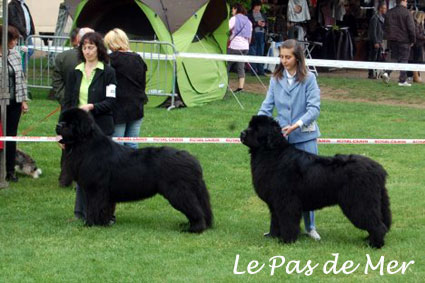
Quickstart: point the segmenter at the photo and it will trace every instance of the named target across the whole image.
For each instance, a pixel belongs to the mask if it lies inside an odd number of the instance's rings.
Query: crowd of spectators
[[[335,0],[291,0],[287,1],[273,0],[265,1],[252,1],[249,10],[246,14],[252,25],[252,35],[245,38],[249,43],[248,55],[263,56],[274,53],[269,51],[274,42],[279,44],[287,39],[296,39],[308,45],[320,43],[311,55],[315,59],[352,60],[383,62],[388,61],[402,63],[412,63],[419,64],[423,63],[423,51],[425,40],[424,26],[425,12],[406,0],[373,0],[365,1]],[[412,82],[422,82],[419,72],[413,72],[400,71],[398,86],[411,86]],[[391,70],[379,71],[370,69],[367,78],[372,79],[380,78],[386,83],[390,82]],[[271,70],[265,70],[263,64],[245,64],[245,68],[253,75],[263,75]],[[244,86],[240,87],[235,91],[240,91]],[[232,29],[229,36],[232,38]],[[243,0],[239,4],[243,6]]]

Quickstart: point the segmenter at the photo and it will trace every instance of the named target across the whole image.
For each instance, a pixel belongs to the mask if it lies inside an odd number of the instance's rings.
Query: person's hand
[[[59,147],[63,150],[65,150],[65,144],[60,143],[58,142]]]
[[[28,51],[28,47],[26,46],[21,46],[20,48],[22,52],[27,53]]]
[[[21,107],[22,112],[25,114],[29,111],[29,109],[28,105],[26,101],[23,101]]]
[[[88,112],[94,109],[94,105],[92,104],[84,104],[86,105],[81,105],[79,108],[87,112]]]
[[[292,124],[294,125],[289,125],[284,127],[283,129],[282,127],[282,132],[285,137],[286,137],[292,132],[296,129],[298,128],[298,124]]]
[[[379,43],[375,43],[374,46],[374,48],[378,49],[380,46],[380,44]]]

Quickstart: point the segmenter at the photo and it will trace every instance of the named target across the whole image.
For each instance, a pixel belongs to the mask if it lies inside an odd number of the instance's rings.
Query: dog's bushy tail
[[[392,221],[392,216],[390,208],[389,196],[388,195],[387,190],[384,185],[383,188],[381,190],[381,210],[383,218],[383,222],[386,226],[389,232]]]
[[[199,190],[197,190],[197,197],[201,206],[203,213],[204,213],[205,221],[207,228],[211,228],[213,223],[213,216],[210,203],[210,199],[208,191],[205,184],[204,180],[200,180]]]

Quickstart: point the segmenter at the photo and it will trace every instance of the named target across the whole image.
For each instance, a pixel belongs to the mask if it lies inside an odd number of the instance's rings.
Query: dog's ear
[[[85,139],[89,137],[93,134],[95,125],[95,123],[94,119],[89,115],[92,115],[82,110],[80,110],[76,116],[76,120],[77,124],[75,128],[77,138],[81,139]]]
[[[278,126],[274,125],[270,125],[267,130],[267,147],[270,148],[274,148],[278,147],[283,144],[282,143],[284,139],[283,134],[282,136],[281,128]]]

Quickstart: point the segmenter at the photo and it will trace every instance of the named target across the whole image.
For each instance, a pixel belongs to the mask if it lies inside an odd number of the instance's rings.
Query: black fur
[[[254,116],[251,120],[248,128],[241,133],[241,142],[250,148],[252,177],[255,190],[259,197],[268,204],[271,215],[270,233],[273,237],[277,237],[287,243],[296,241],[298,235],[302,211],[311,211],[338,204],[347,218],[358,228],[369,231],[369,242],[372,247],[379,248],[384,245],[384,236],[389,231],[391,223],[391,214],[389,200],[385,184],[387,173],[381,165],[366,157],[358,155],[337,155],[333,157],[322,157],[299,150],[289,144],[282,135],[280,125],[273,119],[266,116]]]
[[[139,200],[151,197],[158,193],[167,199],[172,206],[183,213],[189,220],[189,232],[199,233],[212,226],[213,217],[210,205],[209,195],[203,179],[202,170],[198,160],[187,152],[169,147],[148,147],[136,150],[120,145],[104,135],[91,116],[82,110],[75,108],[63,112],[55,131],[63,137],[59,142],[65,145],[67,157],[67,164],[74,179],[85,192],[87,203],[87,225],[107,225],[114,212],[115,203]]]

